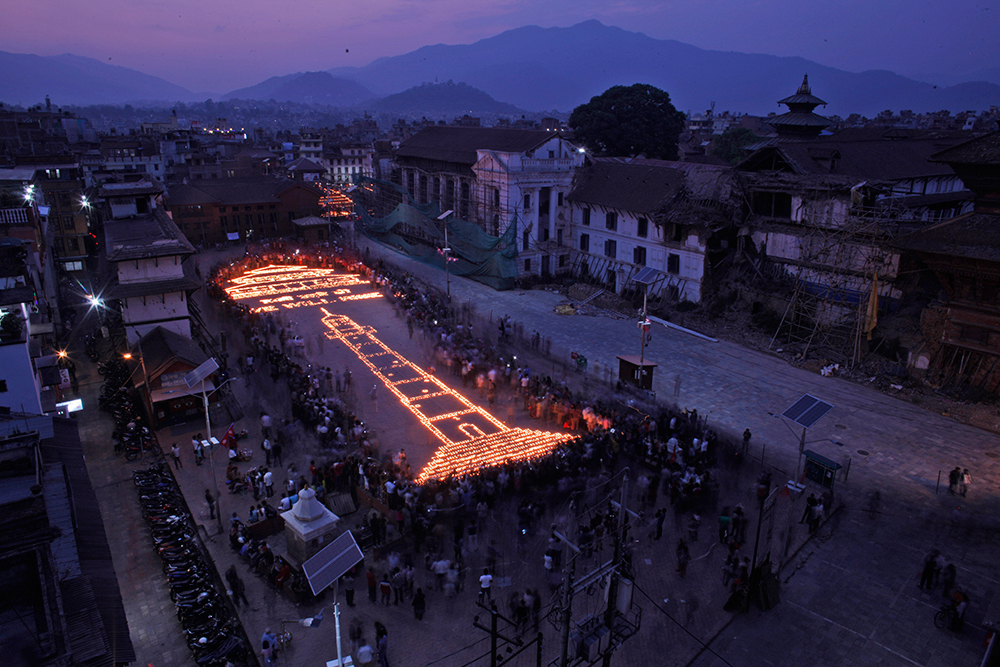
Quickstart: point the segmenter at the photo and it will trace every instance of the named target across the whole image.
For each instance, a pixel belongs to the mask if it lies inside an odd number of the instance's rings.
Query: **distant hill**
[[[151,102],[193,102],[204,98],[186,89],[156,77],[123,67],[107,64],[97,60],[68,54],[44,57],[35,55],[0,52],[0,102],[29,106],[44,102],[47,94],[55,105],[117,104]]]
[[[522,111],[515,106],[495,100],[484,92],[466,84],[449,81],[441,84],[427,83],[365,105],[365,109],[381,112],[420,114],[435,116],[487,115],[492,114],[521,115]]]
[[[1000,102],[1000,86],[992,83],[970,84],[942,87],[909,79],[887,71],[846,72],[801,58],[704,50],[675,40],[660,40],[590,20],[568,28],[519,27],[469,45],[430,45],[407,54],[377,60],[364,67],[329,69],[334,76],[350,78],[381,94],[395,93],[432,79],[462,81],[498,99],[532,111],[553,110],[568,111],[614,85],[647,83],[668,91],[678,110],[700,112],[715,102],[717,111],[729,110],[763,115],[784,111],[775,102],[795,92],[804,74],[808,74],[814,94],[830,103],[817,112],[845,116],[857,112],[871,117],[885,109],[923,111],[983,109]]]
[[[305,104],[318,104],[343,107],[356,105],[377,97],[374,93],[352,79],[336,78],[327,72],[301,72],[294,74],[270,78],[257,85],[233,91],[225,95],[222,99],[250,99],[266,101],[272,99],[281,102],[293,102]]]

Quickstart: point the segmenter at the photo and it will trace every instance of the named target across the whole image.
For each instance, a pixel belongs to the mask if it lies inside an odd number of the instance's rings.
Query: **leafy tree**
[[[749,128],[729,128],[713,141],[712,154],[730,163],[735,165],[745,157],[745,152],[741,149],[759,139]]]
[[[585,104],[579,106],[572,112],[569,123],[579,141],[601,156],[624,156],[633,157],[641,154],[649,158],[676,160],[678,138],[685,126],[685,116],[673,106],[668,93],[655,87],[644,84],[635,84],[631,86],[614,86]]]

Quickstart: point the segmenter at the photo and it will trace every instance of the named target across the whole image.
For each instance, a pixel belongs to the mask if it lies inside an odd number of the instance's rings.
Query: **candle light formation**
[[[573,439],[571,434],[509,427],[431,374],[411,362],[378,339],[374,328],[360,325],[346,316],[335,314],[323,307],[339,301],[348,302],[382,297],[382,293],[375,291],[352,293],[351,288],[369,285],[361,277],[324,268],[287,265],[271,265],[251,270],[231,281],[225,290],[234,300],[258,299],[259,305],[254,311],[263,312],[320,306],[329,339],[342,341],[377,377],[442,445],[435,452],[431,460],[418,475],[416,481],[421,484],[431,479],[474,473],[482,468],[543,457],[560,444]]]
[[[382,293],[376,291],[353,294],[349,288],[368,284],[359,275],[341,273],[329,268],[285,265],[270,265],[249,271],[232,281],[225,290],[233,300],[260,298],[260,305],[254,312],[275,312],[278,308],[291,309],[325,305],[339,301],[347,301],[382,298]]]
[[[435,479],[474,473],[481,469],[505,463],[535,459],[549,454],[556,446],[573,438],[570,434],[509,427],[431,374],[417,366],[376,338],[374,328],[360,325],[346,316],[333,314],[323,307],[323,323],[330,331],[329,337],[341,341],[356,354],[400,401],[442,444],[415,480],[420,483]]]

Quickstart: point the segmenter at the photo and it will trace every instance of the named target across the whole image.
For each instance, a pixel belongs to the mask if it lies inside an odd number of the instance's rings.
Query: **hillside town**
[[[0,450],[4,539],[0,544],[4,644],[31,665],[400,665],[782,664],[778,641],[751,660],[746,643],[777,617],[790,623],[800,582],[833,595],[824,567],[835,562],[853,587],[880,576],[893,584],[862,604],[867,619],[905,593],[917,602],[898,614],[899,635],[878,639],[887,664],[961,664],[1000,659],[992,645],[996,624],[997,395],[1000,371],[1000,111],[829,117],[806,75],[767,117],[709,111],[685,114],[673,159],[598,151],[564,118],[355,119],[329,127],[236,127],[232,119],[170,113],[136,127],[79,116],[50,103],[28,109],[0,105]],[[842,626],[811,618],[801,637],[810,664],[869,664],[816,658]],[[897,657],[912,647],[937,656],[934,613],[940,609],[953,662]],[[885,562],[864,553],[880,540],[893,543]],[[843,621],[869,650],[863,629]],[[321,586],[322,569],[342,567]]]

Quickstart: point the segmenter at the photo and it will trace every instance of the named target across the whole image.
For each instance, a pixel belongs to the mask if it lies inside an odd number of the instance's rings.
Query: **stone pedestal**
[[[288,555],[300,565],[323,548],[333,539],[339,517],[324,506],[315,497],[315,492],[307,486],[299,492],[297,501],[291,509],[280,514],[285,523],[286,539]]]

